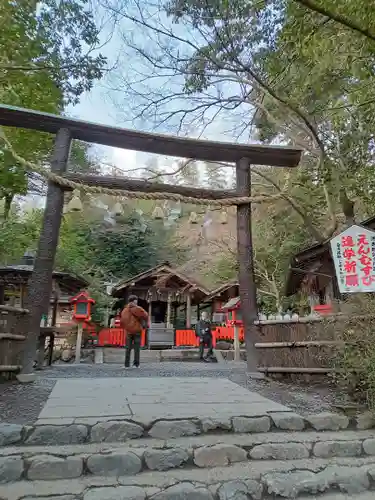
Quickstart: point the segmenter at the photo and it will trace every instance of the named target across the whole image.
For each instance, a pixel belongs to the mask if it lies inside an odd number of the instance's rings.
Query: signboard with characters
[[[342,233],[333,238],[330,242],[337,280],[340,293],[362,293],[375,292],[375,232],[357,225],[353,225]]]

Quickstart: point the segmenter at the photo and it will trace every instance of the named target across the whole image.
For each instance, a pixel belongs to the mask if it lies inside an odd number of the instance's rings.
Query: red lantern
[[[90,297],[86,291],[83,291],[78,294],[69,300],[73,305],[73,319],[79,322],[89,321],[91,318],[91,304],[95,304],[95,300]]]

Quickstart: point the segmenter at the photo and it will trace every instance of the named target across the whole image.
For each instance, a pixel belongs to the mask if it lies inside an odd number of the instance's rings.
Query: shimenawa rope
[[[17,154],[12,145],[5,135],[4,131],[0,126],[0,137],[12,155],[26,170],[38,173],[46,179],[66,188],[77,190],[92,194],[103,194],[133,199],[156,200],[169,200],[198,205],[208,205],[221,207],[238,205],[250,203],[261,203],[272,200],[279,199],[282,195],[281,193],[270,195],[265,194],[247,197],[233,197],[221,199],[209,199],[186,196],[174,193],[163,193],[159,192],[147,193],[139,191],[133,191],[109,188],[98,186],[91,186],[65,178],[50,171],[46,168],[26,160]]]

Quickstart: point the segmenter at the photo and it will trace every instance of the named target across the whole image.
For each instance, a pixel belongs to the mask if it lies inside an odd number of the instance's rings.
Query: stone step
[[[347,431],[345,432],[309,432],[254,434],[216,434],[169,439],[146,438],[120,443],[95,443],[60,446],[44,446],[7,447],[0,449],[0,482],[17,481],[22,477],[31,481],[35,480],[64,479],[88,475],[93,476],[104,476],[135,475],[148,471],[161,471],[173,469],[209,469],[228,466],[237,463],[251,461],[253,465],[259,461],[291,461],[307,459],[357,458],[372,458],[375,462],[375,431]]]
[[[176,349],[142,350],[141,353],[141,362],[145,362],[152,361],[156,362],[165,361],[199,361],[199,351],[196,347],[190,349]],[[125,356],[125,349],[103,348],[103,359],[104,363],[117,364],[123,364]]]
[[[54,475],[60,464],[50,467],[44,466],[45,475],[49,474],[49,480],[26,480],[22,478],[17,482],[0,485],[0,498],[11,500],[131,500],[232,500],[295,499],[343,500],[350,498],[362,500],[369,500],[375,498],[374,480],[375,476],[375,457],[365,458],[309,459],[290,462],[280,461],[267,461],[252,463],[236,463],[226,467],[217,467],[209,469],[175,469],[164,471],[149,471],[136,475],[125,469],[116,476],[107,474],[99,477],[91,476],[78,477],[81,472],[77,464],[66,469],[68,479],[53,480]],[[14,461],[13,472],[16,477],[17,468]],[[43,471],[43,463],[40,462],[39,471]]]
[[[217,415],[197,418],[159,419],[152,417],[124,418],[120,416],[79,418],[57,418],[39,419],[33,426],[25,426],[14,424],[0,423],[0,447],[14,445],[22,446],[53,445],[60,445],[109,442],[125,442],[129,440],[150,438],[165,439],[177,438],[189,436],[205,436],[213,433],[226,435],[231,434],[246,434],[250,435],[260,433],[281,433],[286,431],[297,432],[307,432],[313,430],[318,432],[331,431],[366,430],[372,427],[372,416],[367,414],[361,415],[351,419],[342,415],[325,413],[303,417],[292,412],[272,412],[255,416]]]

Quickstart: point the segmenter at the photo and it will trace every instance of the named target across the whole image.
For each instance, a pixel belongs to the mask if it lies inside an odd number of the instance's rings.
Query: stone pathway
[[[139,378],[127,379],[117,378],[58,380],[38,418],[37,424],[55,424],[62,421],[67,424],[90,419],[96,421],[106,418],[129,418],[146,424],[157,419],[180,418],[199,418],[208,414],[220,418],[243,414],[249,416],[263,415],[272,412],[287,412],[291,410],[256,393],[239,386],[228,380],[211,379],[208,384],[204,378],[170,378],[155,377],[151,378]]]
[[[300,386],[272,381],[247,380],[245,364],[232,362],[220,364],[213,364],[170,362],[162,363],[148,363],[143,365],[137,370],[133,369],[125,370],[122,366],[114,365],[66,365],[54,366],[38,373],[38,378],[35,383],[28,385],[22,385],[15,383],[0,384],[0,421],[24,424],[34,423],[57,382],[66,379],[76,379],[119,378],[130,382],[135,378],[161,377],[166,378],[204,377],[203,385],[209,387],[213,378],[217,381],[228,380],[240,386],[282,405],[289,407],[301,414],[316,413],[323,411],[332,411],[334,404],[342,403],[345,398],[345,394],[338,394],[332,389],[315,385],[305,386]]]

